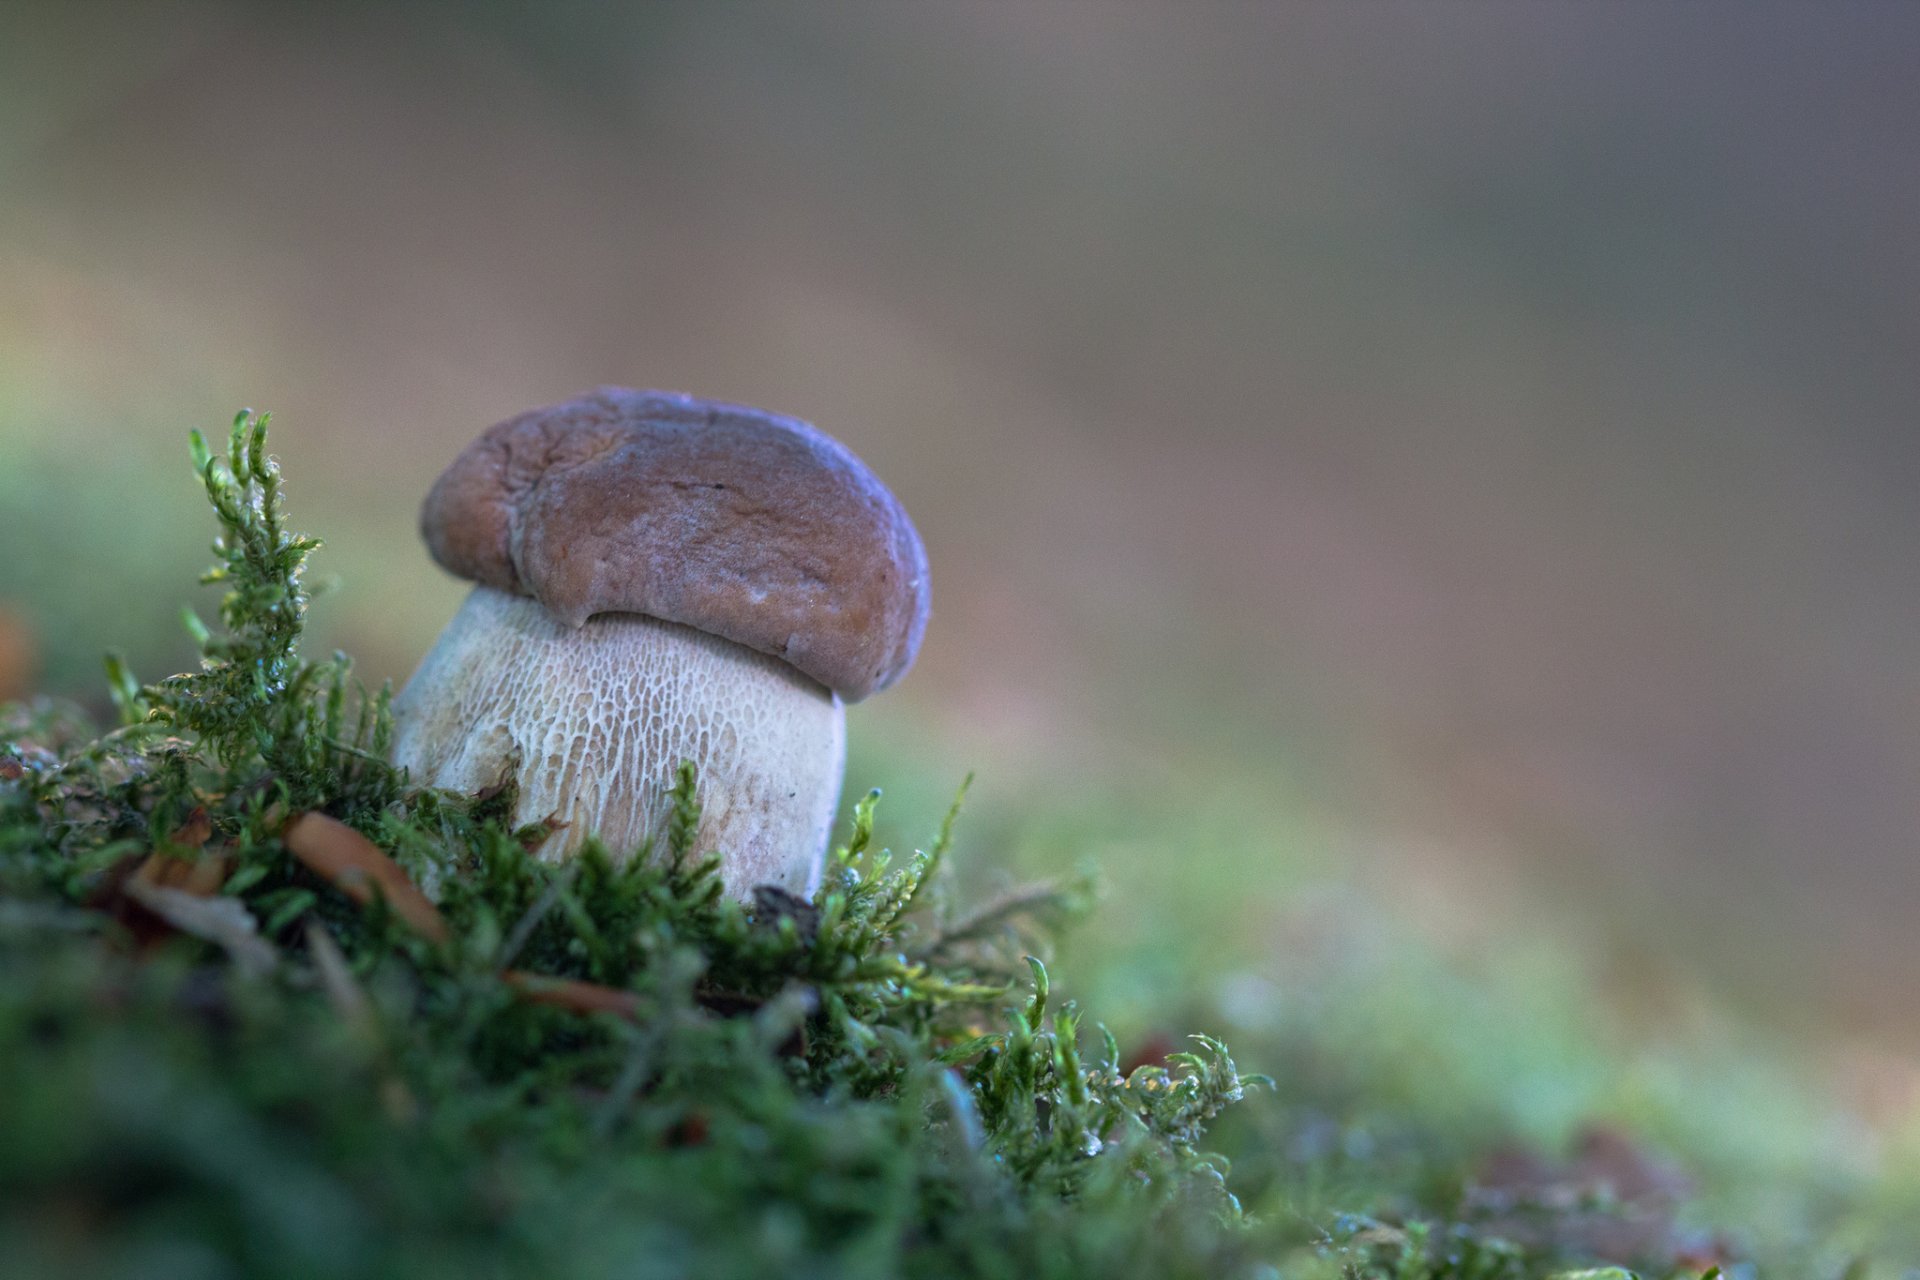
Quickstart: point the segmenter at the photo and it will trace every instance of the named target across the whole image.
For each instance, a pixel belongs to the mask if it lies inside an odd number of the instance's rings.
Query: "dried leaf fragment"
[[[510,969],[501,975],[503,980],[519,997],[527,1002],[561,1008],[580,1014],[609,1013],[631,1019],[637,1017],[640,1001],[636,993],[578,980],[553,977]]]
[[[221,854],[195,859],[182,858],[156,852],[145,858],[129,879],[151,887],[174,889],[199,897],[208,897],[217,893],[226,880],[230,869],[229,859]]]
[[[431,901],[418,889],[397,864],[369,840],[342,822],[311,810],[296,816],[283,831],[283,840],[294,857],[362,906],[371,902],[377,892],[400,919],[430,941],[443,944],[449,936],[445,921]]]
[[[202,848],[212,836],[212,828],[210,815],[204,806],[196,806],[181,823],[166,837],[165,845],[192,850]]]

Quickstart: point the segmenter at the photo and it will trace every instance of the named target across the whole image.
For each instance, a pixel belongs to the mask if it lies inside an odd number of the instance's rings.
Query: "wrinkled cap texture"
[[[668,393],[602,387],[589,395],[517,416],[486,431],[438,479],[422,505],[422,533],[437,563],[456,575],[535,599],[571,627],[601,613],[639,613],[687,625],[777,657],[853,702],[898,680],[917,655],[930,607],[925,547],[899,502],[851,452],[807,423],[750,408]]]

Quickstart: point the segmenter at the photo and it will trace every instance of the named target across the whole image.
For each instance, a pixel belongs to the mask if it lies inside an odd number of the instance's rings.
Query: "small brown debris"
[[[38,672],[37,644],[31,628],[19,614],[0,605],[0,702],[24,696],[29,690]]]
[[[1180,1049],[1180,1042],[1164,1031],[1153,1031],[1148,1033],[1128,1052],[1124,1054],[1119,1065],[1119,1072],[1123,1077],[1142,1067],[1165,1067],[1169,1056]]]
[[[205,806],[196,806],[181,823],[166,838],[166,845],[188,850],[196,850],[202,848],[212,836],[211,820]]]
[[[664,1136],[665,1144],[670,1147],[681,1148],[704,1145],[710,1135],[710,1122],[705,1111],[694,1107],[668,1128]]]
[[[0,755],[0,781],[16,781],[25,776],[27,771],[23,763],[16,757],[9,755]]]
[[[226,880],[230,870],[230,861],[224,853],[196,858],[183,858],[157,852],[148,856],[135,870],[130,880],[149,886],[177,890],[199,897],[208,897],[217,893]]]
[[[502,974],[503,981],[527,1002],[565,1009],[580,1014],[609,1013],[630,1019],[637,1018],[640,1002],[635,993],[579,980],[559,978],[511,969]]]
[[[358,903],[366,906],[378,893],[400,919],[433,943],[444,943],[450,937],[443,916],[396,863],[368,839],[339,820],[311,810],[295,816],[281,836],[290,850],[303,864]]]
[[[556,812],[549,814],[535,823],[529,824],[516,832],[516,839],[528,853],[533,853],[543,845],[555,834],[570,827],[571,823],[561,820]]]

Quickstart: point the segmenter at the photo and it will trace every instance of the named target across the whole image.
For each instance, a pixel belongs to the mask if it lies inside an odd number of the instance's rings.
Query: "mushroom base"
[[[570,629],[535,601],[483,586],[475,588],[395,701],[394,761],[424,785],[471,793],[509,781],[518,786],[517,823],[565,822],[536,852],[545,861],[563,861],[596,834],[619,861],[629,859],[650,842],[662,849],[674,772],[683,759],[697,764],[702,815],[694,849],[719,852],[727,892],[742,899],[763,883],[808,897],[818,888],[844,769],[844,709],[837,695],[777,659],[692,628],[636,614],[606,614]]]

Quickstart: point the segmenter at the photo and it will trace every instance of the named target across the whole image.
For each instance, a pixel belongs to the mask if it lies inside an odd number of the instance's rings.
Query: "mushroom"
[[[420,529],[437,563],[477,584],[396,700],[393,757],[419,783],[470,793],[509,782],[517,787],[517,822],[556,821],[538,856],[567,859],[591,833],[622,859],[663,837],[671,783],[682,759],[698,765],[702,816],[695,847],[722,853],[722,882],[738,898],[766,883],[805,896],[817,889],[844,767],[844,706],[897,681],[916,658],[929,610],[926,551],[900,503],[851,452],[807,423],[750,408],[658,392],[605,387],[578,399],[520,415],[485,431],[438,479],[423,504]]]

